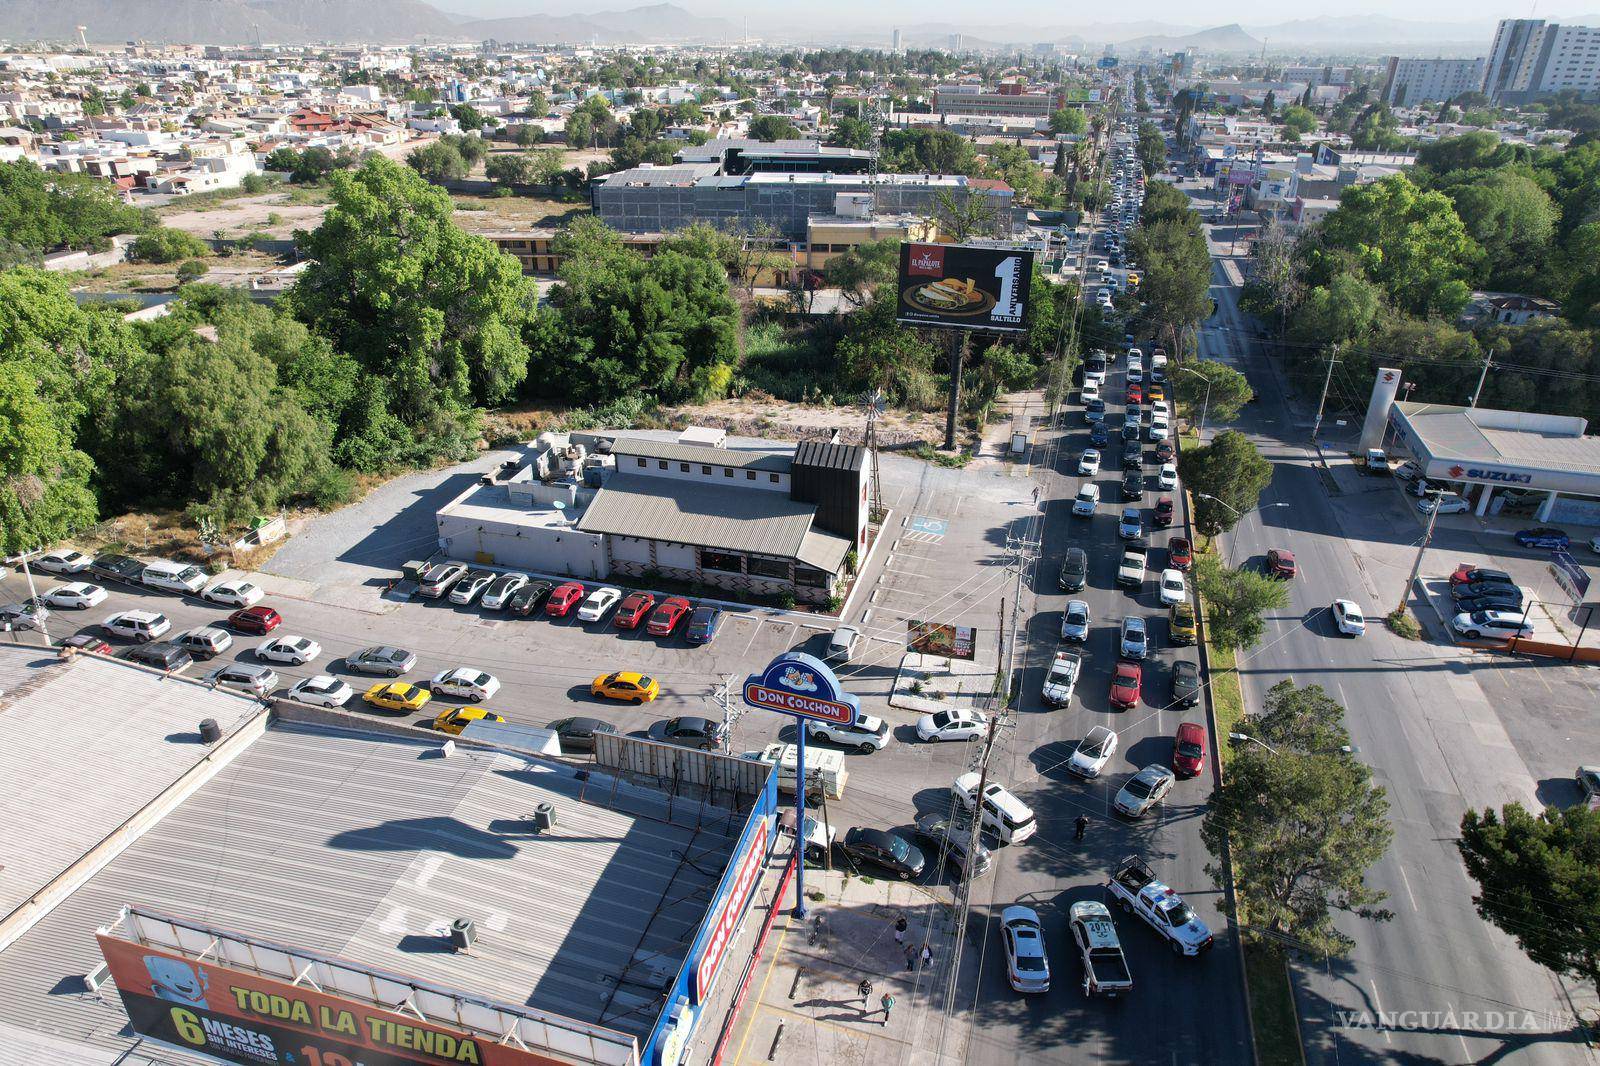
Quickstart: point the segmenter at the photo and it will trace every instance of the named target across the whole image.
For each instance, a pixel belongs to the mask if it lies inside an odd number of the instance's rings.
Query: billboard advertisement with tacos
[[[1033,263],[1032,250],[906,242],[901,245],[897,318],[901,324],[1002,332],[1026,331]]]

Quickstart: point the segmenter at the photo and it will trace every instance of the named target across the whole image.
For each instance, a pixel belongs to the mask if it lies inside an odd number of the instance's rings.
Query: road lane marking
[[[1414,911],[1419,911],[1420,909],[1417,905],[1408,879],[1402,866],[1397,861],[1397,869],[1399,873],[1408,898]]]
[[[1374,1005],[1377,1009],[1377,1014],[1381,1017],[1384,1013],[1381,1001],[1376,986],[1375,981],[1369,978],[1369,988],[1371,989]],[[1392,1044],[1392,1036],[1386,1027],[1381,1029],[1387,1044]]]

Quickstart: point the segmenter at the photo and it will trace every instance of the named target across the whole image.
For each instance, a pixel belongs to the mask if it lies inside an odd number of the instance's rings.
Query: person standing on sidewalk
[[[921,950],[921,963],[925,969],[932,961],[932,954],[931,947],[926,944],[924,944]]]
[[[903,944],[908,925],[906,917],[902,914],[897,919],[894,925],[894,933],[896,944]]]
[[[863,1012],[867,1008],[873,989],[873,985],[871,981],[867,979],[863,979],[858,986],[857,992],[861,996]]]
[[[892,1009],[895,1004],[895,997],[886,992],[881,998],[882,1011],[883,1015],[882,1025],[886,1026],[888,1022]]]
[[[1075,821],[1075,841],[1082,841],[1089,824],[1089,820],[1086,814],[1080,814]]]

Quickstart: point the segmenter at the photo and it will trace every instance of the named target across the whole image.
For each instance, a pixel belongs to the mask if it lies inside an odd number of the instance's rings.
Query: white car
[[[1068,762],[1067,769],[1080,777],[1093,778],[1099,775],[1112,755],[1117,751],[1119,741],[1117,733],[1105,726],[1094,726],[1082,739]]]
[[[1365,633],[1366,623],[1363,613],[1358,605],[1351,601],[1342,599],[1333,601],[1331,608],[1332,615],[1339,632],[1349,636],[1359,636]]]
[[[293,700],[312,705],[335,708],[342,707],[353,697],[354,691],[352,687],[340,679],[327,675],[317,675],[297,682],[289,689],[288,697]]]
[[[1138,363],[1131,360],[1126,371],[1126,379],[1129,384],[1141,384],[1143,381],[1143,373],[1142,366]]]
[[[1169,404],[1164,400],[1156,400],[1151,403],[1151,413],[1153,417],[1159,417],[1165,420],[1170,420],[1171,410]]]
[[[1027,993],[1042,993],[1049,991],[1050,975],[1043,929],[1037,913],[1031,908],[1023,906],[1009,906],[1002,911],[1002,937],[1007,958],[1008,982],[1015,991]]]
[[[1121,788],[1112,805],[1117,812],[1132,818],[1141,817],[1163,799],[1175,782],[1175,776],[1169,768],[1160,764],[1152,764],[1142,769]]]
[[[242,579],[229,579],[217,582],[202,592],[202,598],[211,602],[240,608],[252,606],[264,598],[264,592],[259,586]]]
[[[217,667],[204,676],[205,683],[244,690],[256,696],[265,696],[278,685],[278,676],[271,668],[244,663],[234,662]]]
[[[458,667],[440,672],[431,680],[429,687],[433,694],[485,702],[499,690],[500,682],[492,675],[474,667]]]
[[[1436,510],[1441,514],[1466,513],[1470,511],[1470,504],[1463,497],[1451,492],[1446,492],[1435,497],[1431,497],[1420,500],[1417,505],[1418,511],[1424,514],[1431,514]]]
[[[67,549],[57,549],[28,560],[29,568],[49,573],[67,575],[81,573],[89,569],[92,561],[91,557],[75,550]]]
[[[1097,449],[1089,448],[1083,452],[1078,463],[1077,472],[1078,476],[1093,476],[1098,473],[1101,461],[1101,454]]]
[[[1177,486],[1178,476],[1177,466],[1173,463],[1166,463],[1161,466],[1158,473],[1158,489],[1164,491],[1174,490]]]
[[[1092,516],[1100,499],[1100,489],[1098,484],[1092,483],[1083,486],[1079,489],[1072,506],[1072,514],[1079,517]]]
[[[862,639],[860,630],[856,626],[843,625],[836,628],[830,636],[824,657],[828,661],[849,662]]]
[[[965,709],[939,710],[921,717],[916,726],[918,738],[924,741],[968,741],[981,739],[985,735],[988,723],[986,717],[979,712]]]
[[[166,616],[157,612],[138,610],[130,610],[111,615],[101,623],[102,629],[109,635],[138,642],[145,642],[158,639],[171,630],[171,622]]]
[[[1170,568],[1163,571],[1160,580],[1160,601],[1162,605],[1170,607],[1182,603],[1187,599],[1186,584],[1183,572],[1174,568]]]
[[[322,648],[319,643],[308,638],[293,636],[282,636],[273,639],[255,648],[255,656],[262,660],[299,666],[311,661],[322,654]]]
[[[480,602],[483,609],[494,610],[503,609],[514,594],[528,583],[530,577],[521,573],[508,573],[499,575],[493,579],[483,591]]]
[[[855,748],[864,753],[879,750],[886,746],[889,735],[888,724],[880,718],[868,715],[861,715],[853,726],[817,720],[806,720],[808,738],[828,740],[843,746]]]
[[[1148,435],[1150,441],[1155,442],[1166,440],[1169,435],[1169,423],[1167,419],[1159,417],[1153,417],[1149,426]]]
[[[1088,639],[1091,623],[1091,614],[1089,606],[1086,601],[1079,599],[1069,600],[1064,609],[1060,632],[1061,641],[1076,643],[1084,643]]]
[[[578,609],[577,616],[580,621],[587,622],[598,621],[614,606],[621,600],[622,594],[618,588],[606,586],[598,588],[591,592]]]
[[[1101,398],[1100,387],[1100,381],[1091,378],[1086,380],[1080,390],[1080,401],[1085,403],[1092,399],[1097,399]]]
[[[108,593],[103,587],[85,582],[71,582],[52,589],[42,596],[44,602],[49,608],[66,609],[87,609],[98,605],[108,599]]]
[[[478,595],[498,576],[490,571],[472,570],[452,586],[447,597],[450,603],[463,606],[471,604]]]
[[[1469,639],[1489,638],[1498,639],[1527,638],[1533,634],[1533,624],[1523,622],[1524,613],[1520,611],[1485,610],[1469,613],[1461,613],[1454,616],[1451,623],[1454,629]]]

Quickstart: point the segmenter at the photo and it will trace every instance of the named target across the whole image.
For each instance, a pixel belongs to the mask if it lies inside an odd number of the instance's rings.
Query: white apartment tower
[[[1499,23],[1482,82],[1482,91],[1498,103],[1525,103],[1568,89],[1589,97],[1600,92],[1600,27],[1563,26],[1532,19],[1507,19]]]

